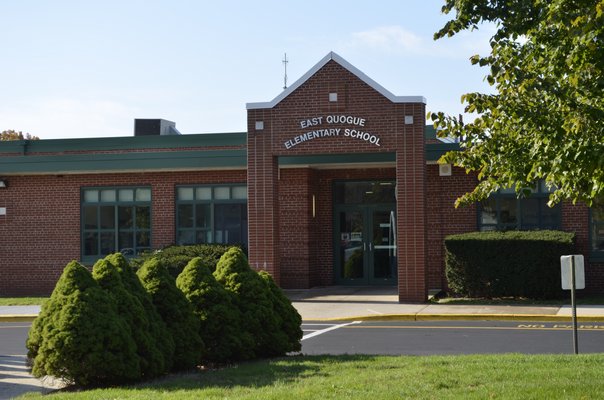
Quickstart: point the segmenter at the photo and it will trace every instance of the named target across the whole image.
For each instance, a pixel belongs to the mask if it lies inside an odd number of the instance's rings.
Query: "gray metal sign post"
[[[566,256],[561,256],[561,270],[562,290],[571,290],[572,323],[573,325],[573,346],[574,354],[578,354],[578,334],[576,308],[576,289],[585,289],[584,264],[583,255],[570,255]]]

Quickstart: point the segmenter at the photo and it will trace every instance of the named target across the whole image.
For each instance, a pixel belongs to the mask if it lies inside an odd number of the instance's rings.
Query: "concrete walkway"
[[[573,311],[570,306],[496,305],[465,305],[421,303],[417,304],[399,303],[396,288],[388,287],[341,287],[335,286],[301,290],[286,290],[285,292],[305,321],[316,320],[324,321],[351,320],[448,320],[456,319],[475,320],[522,320],[543,321],[569,321]],[[604,321],[604,305],[577,306],[577,315],[579,320]]]

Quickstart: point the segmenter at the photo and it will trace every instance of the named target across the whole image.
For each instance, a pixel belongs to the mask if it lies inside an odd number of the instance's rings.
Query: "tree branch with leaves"
[[[442,137],[453,137],[460,140],[460,150],[445,154],[440,160],[478,173],[479,182],[475,189],[457,200],[456,205],[472,203],[483,199],[501,188],[515,186],[518,196],[542,179],[554,190],[550,197],[550,206],[566,199],[573,202],[580,201],[592,206],[600,202],[604,194],[604,0],[447,0],[441,11],[446,14],[454,13],[455,17],[434,35],[436,40],[467,30],[479,29],[482,23],[496,23],[497,30],[490,40],[491,51],[489,55],[471,57],[472,64],[488,67],[487,82],[496,89],[496,94],[470,93],[461,96],[466,112],[478,114],[474,121],[467,123],[441,112],[430,113],[429,117]]]

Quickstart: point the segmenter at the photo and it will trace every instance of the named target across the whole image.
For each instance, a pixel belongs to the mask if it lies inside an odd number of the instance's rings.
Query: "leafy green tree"
[[[39,140],[39,138],[28,133],[23,134],[21,131],[9,130],[5,130],[1,132],[0,133],[0,141],[26,140]]]
[[[200,335],[206,346],[205,359],[212,362],[223,363],[245,359],[249,350],[243,347],[242,335],[249,335],[241,327],[241,314],[239,309],[234,303],[233,294],[216,281],[207,263],[200,257],[195,257],[188,263],[176,280],[177,287],[181,290],[192,305],[195,314],[200,321]]]
[[[142,377],[149,378],[157,376],[167,372],[165,368],[164,358],[162,353],[157,346],[156,339],[153,335],[147,314],[139,300],[125,289],[118,271],[116,267],[107,260],[103,259],[97,261],[93,267],[92,275],[99,285],[116,302],[118,314],[122,317],[129,327],[131,337],[134,338],[137,348],[138,361],[140,368]]]
[[[496,89],[496,94],[469,93],[462,96],[466,112],[479,114],[473,122],[465,123],[441,112],[429,115],[442,135],[461,139],[461,151],[447,153],[441,160],[478,173],[479,183],[474,190],[458,199],[457,204],[466,204],[482,199],[498,189],[515,185],[518,194],[525,193],[539,178],[555,189],[550,198],[550,205],[563,200],[582,201],[589,205],[597,204],[604,193],[604,74],[604,1],[600,0],[446,0],[442,9],[445,14],[454,13],[455,17],[434,35],[436,39],[479,28],[483,22],[496,24],[497,30],[490,41],[491,51],[489,55],[474,55],[470,62],[490,68],[486,80]]]
[[[144,310],[144,312],[149,323],[148,327],[149,331],[155,342],[158,349],[161,353],[163,360],[154,360],[152,356],[149,362],[149,368],[155,365],[164,372],[172,369],[174,353],[174,341],[171,334],[166,325],[154,306],[153,301],[150,295],[143,286],[140,280],[126,258],[120,253],[115,253],[105,257],[105,260],[112,264],[120,274],[121,280],[127,292],[131,294],[137,298]],[[149,374],[155,373],[151,370]],[[148,370],[143,368],[143,372]],[[151,355],[155,356],[154,351]]]
[[[180,370],[193,368],[199,364],[205,351],[205,346],[199,335],[199,321],[195,316],[191,305],[184,295],[176,286],[175,280],[158,260],[152,259],[144,263],[137,273],[143,285],[152,298],[153,303],[173,337],[175,348],[173,370]]]
[[[242,330],[248,333],[253,340],[251,344],[247,346],[250,350],[253,357],[264,357],[285,354],[282,350],[283,337],[281,333],[278,319],[274,312],[267,286],[261,277],[255,271],[250,268],[247,258],[240,248],[231,248],[222,256],[217,265],[214,275],[218,282],[235,295],[236,303],[242,314]]]
[[[45,302],[38,317],[34,322],[27,341],[28,356],[32,365],[32,374],[37,377],[49,375],[83,386],[121,383],[137,380],[140,376],[140,369],[137,361],[136,346],[126,323],[119,317],[114,299],[101,289],[88,270],[73,260],[65,268],[49,300]]]
[[[269,296],[273,305],[273,310],[277,316],[283,339],[279,342],[283,344],[279,352],[285,353],[300,351],[303,332],[301,328],[302,320],[301,316],[293,306],[291,302],[284,294],[282,290],[278,287],[269,273],[265,271],[260,271],[259,274],[264,280],[269,290]]]

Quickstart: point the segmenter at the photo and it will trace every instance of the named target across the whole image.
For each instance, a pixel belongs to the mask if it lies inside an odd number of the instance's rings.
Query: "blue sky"
[[[0,130],[13,129],[31,133],[43,139],[85,137],[131,136],[134,118],[163,118],[174,121],[181,133],[238,132],[246,130],[246,102],[270,101],[283,90],[283,54],[288,56],[288,82],[292,83],[332,50],[396,95],[421,95],[427,98],[427,109],[457,115],[463,111],[459,96],[466,92],[491,90],[483,79],[486,71],[468,63],[469,56],[489,53],[488,40],[495,30],[490,26],[434,42],[432,36],[450,17],[440,14],[442,0],[322,1],[265,0],[247,1],[124,0],[80,1],[5,0],[0,2]]]

